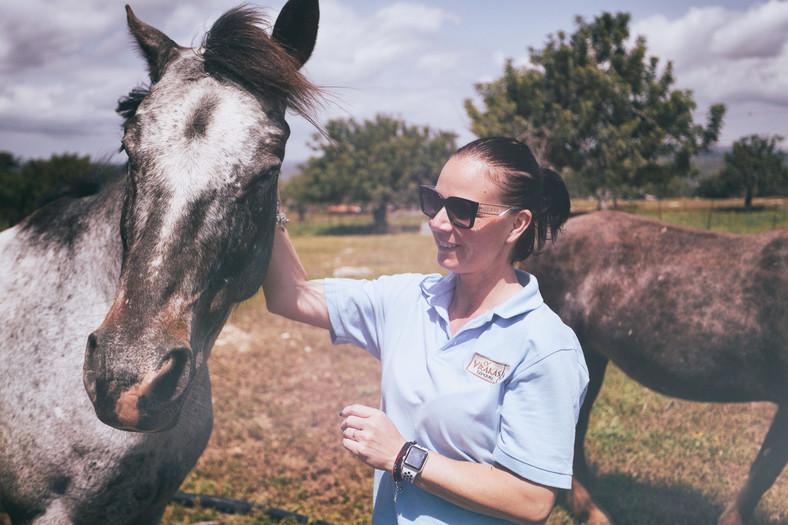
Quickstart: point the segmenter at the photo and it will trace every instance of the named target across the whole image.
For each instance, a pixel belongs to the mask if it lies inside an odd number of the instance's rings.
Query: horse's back
[[[530,259],[525,267],[537,276],[544,299],[577,332],[585,348],[606,355],[637,380],[664,393],[693,399],[712,400],[788,399],[786,382],[766,379],[788,376],[788,310],[784,301],[788,281],[788,231],[782,230],[759,234],[743,235],[723,234],[681,227],[619,212],[598,212],[571,218],[562,237],[543,254]]]

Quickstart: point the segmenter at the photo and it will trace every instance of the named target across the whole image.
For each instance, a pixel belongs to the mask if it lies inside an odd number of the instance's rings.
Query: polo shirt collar
[[[486,322],[496,316],[506,319],[534,310],[543,304],[543,300],[539,291],[536,278],[526,272],[515,269],[516,275],[523,289],[514,296],[494,308],[481,317]],[[423,280],[421,284],[422,293],[429,306],[437,311],[442,317],[448,321],[448,308],[454,292],[457,276],[454,272],[450,272],[444,276],[437,276]]]

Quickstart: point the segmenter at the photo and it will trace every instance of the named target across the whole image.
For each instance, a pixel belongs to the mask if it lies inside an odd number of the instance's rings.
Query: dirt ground
[[[235,313],[218,340],[210,359],[215,419],[214,431],[209,446],[182,490],[191,491],[262,503],[335,523],[368,523],[372,504],[372,471],[349,455],[341,445],[339,410],[350,404],[359,403],[377,407],[379,403],[379,363],[363,350],[349,345],[332,346],[327,332],[270,315],[265,309],[247,305]]]
[[[366,524],[371,520],[372,472],[349,455],[341,446],[339,410],[351,402],[377,406],[379,401],[379,365],[364,351],[349,345],[332,346],[326,332],[269,315],[259,298],[237,310],[219,338],[210,361],[214,392],[215,429],[208,448],[182,490],[262,503],[335,524]],[[687,402],[661,396],[641,387],[612,367],[595,409],[586,447],[597,476],[596,488],[601,502],[624,524],[655,524],[712,525],[743,482],[773,415],[773,404],[704,404]],[[757,511],[755,525],[788,525],[788,482],[783,475],[765,497]],[[192,523],[212,518],[228,525],[264,522],[264,516],[233,516],[169,510],[166,523]],[[560,502],[548,524],[563,525],[575,523]]]

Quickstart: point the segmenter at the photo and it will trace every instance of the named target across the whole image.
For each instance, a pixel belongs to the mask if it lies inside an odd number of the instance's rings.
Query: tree
[[[6,152],[0,152],[0,227],[10,226],[20,221],[45,202],[55,197],[57,193],[81,180],[98,180],[109,175],[116,167],[92,163],[89,156],[81,157],[75,154],[53,155],[49,160],[33,159],[22,163],[11,154]]]
[[[631,48],[627,48],[629,15],[604,13],[589,24],[577,16],[578,30],[568,38],[563,31],[551,36],[543,50],[530,49],[531,67],[516,68],[508,60],[502,77],[492,82],[478,84],[474,87],[483,100],[483,110],[477,109],[470,99],[464,103],[471,122],[471,130],[479,136],[494,135],[513,136],[529,144],[541,160],[584,185],[583,190],[597,195],[601,207],[605,207],[605,195],[612,191],[614,196],[649,186],[654,192],[667,188],[674,177],[696,175],[690,161],[692,155],[707,150],[717,141],[725,110],[721,103],[710,108],[706,127],[694,124],[692,114],[696,107],[691,91],[671,90],[674,80],[672,63],[668,62],[660,75],[658,57],[646,58],[647,49],[644,37],[638,37]]]
[[[433,131],[428,127],[408,126],[405,122],[386,116],[379,115],[374,119],[359,123],[352,119],[331,120],[326,127],[326,137],[315,135],[312,149],[323,154],[308,160],[301,174],[296,176],[283,187],[283,195],[297,202],[358,204],[371,207],[377,232],[387,230],[387,211],[390,206],[407,206],[417,203],[419,185],[434,183],[444,163],[456,149],[456,134],[448,132]]]
[[[788,170],[782,154],[777,148],[783,137],[776,135],[769,137],[751,135],[734,142],[731,152],[726,153],[724,157],[724,165],[718,177],[710,179],[702,189],[719,189],[723,196],[740,196],[743,192],[745,199],[744,206],[747,211],[751,210],[753,196],[758,195],[763,196],[785,193],[788,188]]]
[[[12,217],[16,217],[17,200],[19,181],[19,173],[21,166],[20,161],[8,152],[0,152],[0,230],[16,222]]]

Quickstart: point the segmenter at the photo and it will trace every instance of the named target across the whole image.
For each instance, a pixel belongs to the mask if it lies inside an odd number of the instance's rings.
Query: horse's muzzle
[[[99,331],[89,335],[83,370],[83,382],[97,416],[103,423],[122,430],[142,432],[154,432],[168,430],[176,424],[192,379],[193,367],[190,348],[183,345],[167,345],[170,349],[163,352],[163,356],[155,366],[144,366],[145,360],[134,360],[136,348],[124,345],[123,351],[115,351],[114,345],[101,345]]]

